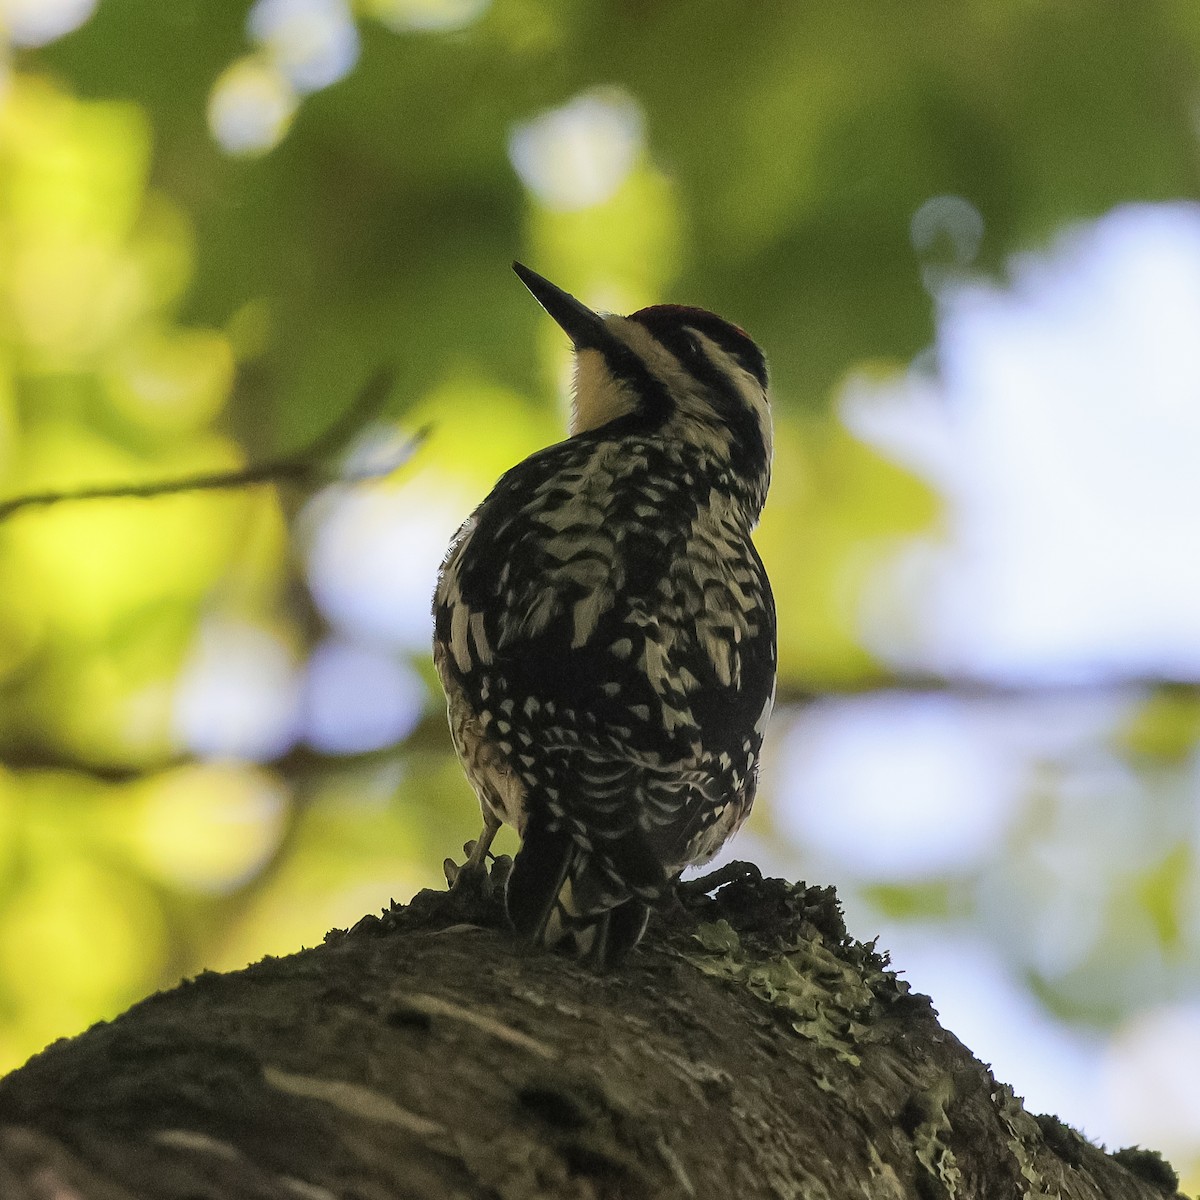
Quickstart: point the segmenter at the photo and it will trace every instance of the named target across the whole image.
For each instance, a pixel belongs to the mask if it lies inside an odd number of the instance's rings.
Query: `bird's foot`
[[[683,882],[679,882],[676,886],[677,895],[685,902],[711,895],[726,885],[737,882],[760,882],[763,874],[756,864],[744,861],[732,861],[703,876]]]
[[[450,891],[465,897],[473,897],[488,902],[504,895],[509,875],[512,869],[512,858],[507,855],[496,856],[488,850],[480,851],[478,840],[465,843],[463,849],[468,858],[461,866],[449,857],[444,861],[443,868]]]
[[[466,864],[458,864],[453,858],[447,857],[443,863],[443,869],[449,890],[454,891],[462,885],[464,878],[468,873]]]

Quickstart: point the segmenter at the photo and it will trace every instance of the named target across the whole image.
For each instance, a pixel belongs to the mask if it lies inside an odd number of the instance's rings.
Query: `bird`
[[[484,826],[462,867],[446,860],[452,889],[486,878],[491,842],[504,822],[522,838],[507,880],[505,903],[510,924],[529,942],[562,949],[600,970],[617,965],[642,937],[651,908],[665,898],[684,869],[708,862],[745,820],[755,797],[763,736],[774,701],[777,657],[775,608],[767,573],[751,538],[767,496],[772,462],[772,422],[764,353],[741,328],[701,308],[663,303],[625,315],[599,313],[518,261],[512,269],[573,344],[574,386],[568,436],[513,465],[457,531],[442,562],[433,602],[434,662],[443,685],[454,746],[480,804]]]

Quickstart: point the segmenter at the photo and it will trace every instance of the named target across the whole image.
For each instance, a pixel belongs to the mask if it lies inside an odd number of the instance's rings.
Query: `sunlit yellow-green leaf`
[[[550,442],[559,440],[564,432],[552,413],[537,409],[527,398],[513,391],[484,380],[458,377],[446,380],[422,398],[406,413],[406,426],[428,429],[428,435],[408,468],[395,479],[394,486],[404,487],[430,469],[445,479],[458,479],[473,489],[484,483],[487,487],[516,462]]]
[[[229,764],[195,765],[168,771],[145,782],[127,800],[125,819],[131,850],[149,872],[171,885],[207,892],[225,891],[252,877],[276,848],[284,826],[288,799],[280,782],[260,769]]]
[[[0,1069],[13,1066],[56,1036],[78,1031],[100,1016],[113,1016],[155,981],[166,951],[166,932],[159,908],[152,895],[132,878],[101,863],[76,854],[62,853],[31,863],[15,895],[11,896],[0,917],[0,972],[8,1007],[16,1017],[2,1046],[7,1058]]]
[[[420,843],[405,803],[411,794],[395,770],[384,767],[374,777],[360,774],[330,783],[306,805],[292,839],[291,851],[235,927],[227,935],[216,956],[216,964],[231,968],[265,953],[285,953],[299,945],[316,945],[330,928],[351,926],[365,913],[384,909],[393,897],[407,897],[424,887],[445,886],[438,858],[418,850]],[[448,845],[445,854],[458,849]]]
[[[663,290],[680,268],[683,231],[678,202],[670,179],[648,162],[641,162],[631,171],[615,194],[606,202],[574,211],[555,211],[533,203],[529,214],[532,266],[547,277],[570,282],[570,289],[601,309],[625,312],[663,298]]]
[[[927,527],[937,513],[937,505],[928,488],[851,436],[840,424],[782,417],[776,419],[776,461],[770,497],[756,539],[777,594],[787,598],[779,607],[780,674],[785,678],[809,685],[845,684],[873,673],[876,667],[863,645],[860,625],[864,594],[886,553],[906,536]]]
[[[1183,927],[1190,920],[1186,908],[1192,893],[1190,886],[1196,867],[1196,854],[1190,846],[1183,844],[1175,846],[1152,870],[1145,873],[1137,882],[1137,897],[1152,923],[1157,937],[1165,951],[1179,951]]]
[[[197,492],[145,500],[133,498],[59,505],[22,514],[1,530],[15,574],[26,582],[25,603],[35,604],[64,630],[88,638],[103,634],[121,614],[165,595],[193,598],[212,582],[238,536],[238,522],[249,500],[237,492]],[[159,481],[237,464],[235,449],[217,437],[178,445],[152,465],[78,424],[46,423],[30,431],[25,444],[26,482],[29,489]]]
[[[129,104],[78,104],[40,80],[17,80],[0,108],[0,162],[5,167],[6,187],[0,220],[9,230],[9,263],[2,285],[8,298],[9,316],[30,360],[47,370],[84,363],[152,305],[152,292],[137,260],[126,249],[141,214],[149,154],[149,132],[143,113]]]
[[[12,884],[14,860],[18,849],[17,833],[20,817],[20,797],[18,784],[8,771],[0,769],[0,907],[6,902]]]
[[[488,8],[492,0],[357,0],[357,6],[366,14],[385,22],[397,30],[438,31],[451,31],[463,28],[479,18]]]
[[[156,330],[146,332],[122,346],[114,355],[107,377],[110,402],[125,416],[154,432],[179,434],[198,428],[210,421],[225,405],[233,379],[234,363],[232,349],[227,339],[216,332],[196,329],[178,331]]]
[[[1165,762],[1182,762],[1194,753],[1200,741],[1200,691],[1193,688],[1160,687],[1153,692],[1116,734],[1116,742],[1123,751],[1144,759]]]

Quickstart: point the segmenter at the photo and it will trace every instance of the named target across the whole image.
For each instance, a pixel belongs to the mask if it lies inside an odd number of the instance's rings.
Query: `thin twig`
[[[0,501],[0,522],[22,510],[70,501],[123,498],[147,498],[192,491],[232,489],[281,482],[305,483],[320,482],[328,478],[327,463],[377,414],[393,385],[394,370],[384,367],[372,377],[341,416],[302,450],[286,457],[247,467],[207,473],[171,480],[32,493]],[[414,435],[398,454],[364,476],[368,478],[389,473],[407,460],[428,434],[428,428],[423,428]]]

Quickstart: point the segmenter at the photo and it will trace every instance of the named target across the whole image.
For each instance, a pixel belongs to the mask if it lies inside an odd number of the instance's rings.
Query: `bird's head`
[[[611,427],[614,433],[656,435],[692,443],[743,498],[755,519],[765,499],[772,455],[772,424],[767,392],[767,372],[764,354],[741,328],[703,309],[674,305],[652,305],[627,316],[597,313],[523,264],[514,263],[514,270],[542,306],[571,339],[576,353],[574,402],[570,430],[571,436]]]

